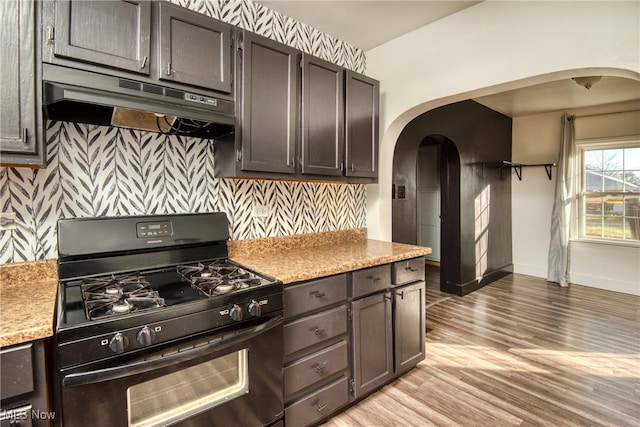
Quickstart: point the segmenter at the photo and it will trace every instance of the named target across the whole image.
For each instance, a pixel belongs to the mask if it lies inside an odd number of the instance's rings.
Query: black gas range
[[[248,425],[268,425],[282,418],[282,346],[272,347],[282,342],[282,283],[227,259],[228,222],[224,213],[116,217],[60,220],[58,224],[59,259],[58,263],[60,283],[55,341],[57,383],[56,404],[65,426],[84,425],[160,426],[187,423],[191,425],[212,425],[213,420]],[[160,390],[155,400],[149,390]],[[272,373],[263,372],[268,366]]]

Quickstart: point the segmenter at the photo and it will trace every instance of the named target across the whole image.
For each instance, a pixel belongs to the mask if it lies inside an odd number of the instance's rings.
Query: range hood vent
[[[235,122],[233,101],[184,91],[120,77],[106,75],[49,64],[43,64],[43,103],[48,119],[129,128],[162,133],[207,138],[213,138],[233,132]]]

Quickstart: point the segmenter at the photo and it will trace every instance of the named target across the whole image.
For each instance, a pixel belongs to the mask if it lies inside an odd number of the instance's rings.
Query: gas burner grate
[[[165,301],[143,276],[138,273],[133,273],[128,275],[118,276],[112,276],[101,278],[83,278],[81,287],[86,317],[91,320],[107,316],[120,315],[136,311],[165,306]]]
[[[210,296],[220,295],[247,288],[259,285],[263,282],[251,273],[239,267],[222,260],[218,260],[206,265],[199,263],[195,265],[183,265],[177,266],[177,272],[196,289],[205,295]]]

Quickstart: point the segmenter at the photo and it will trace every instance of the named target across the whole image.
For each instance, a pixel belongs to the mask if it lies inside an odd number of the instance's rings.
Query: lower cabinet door
[[[352,301],[352,346],[353,368],[353,397],[357,398],[369,392],[382,385],[392,378],[393,372],[392,307],[390,291]]]
[[[327,416],[339,408],[347,404],[349,400],[348,391],[348,378],[344,376],[315,392],[285,408],[285,426],[290,427],[307,426]]]
[[[395,372],[398,374],[410,369],[425,358],[424,348],[425,326],[425,281],[393,289],[394,291],[394,302],[395,306],[394,315],[394,320]]]

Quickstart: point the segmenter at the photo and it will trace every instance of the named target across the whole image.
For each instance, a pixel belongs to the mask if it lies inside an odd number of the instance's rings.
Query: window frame
[[[586,235],[586,217],[585,208],[586,204],[585,199],[588,195],[636,195],[640,196],[640,192],[616,191],[587,192],[585,187],[584,152],[592,150],[605,150],[631,148],[640,148],[640,134],[631,136],[575,140],[576,153],[575,157],[576,169],[575,190],[573,223],[572,230],[573,240],[584,241],[605,244],[640,247],[640,240],[616,238],[614,237],[599,237]]]

